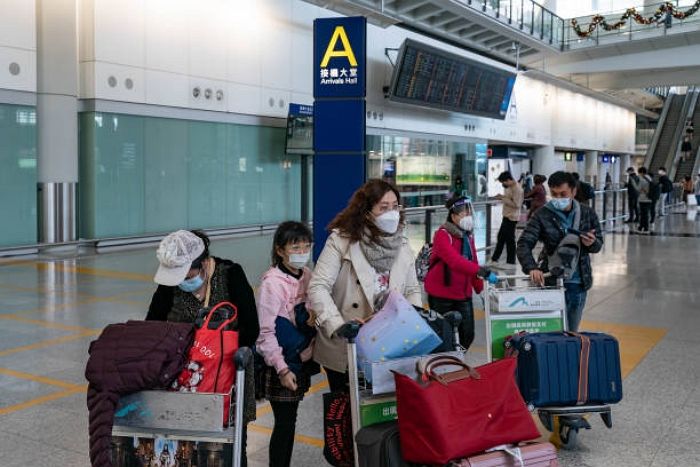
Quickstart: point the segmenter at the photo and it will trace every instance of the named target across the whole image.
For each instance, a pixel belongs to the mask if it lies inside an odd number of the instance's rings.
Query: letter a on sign
[[[337,26],[334,30],[323,58],[320,65],[323,68],[327,67],[330,59],[333,57],[345,57],[349,60],[350,65],[354,67],[358,66],[356,58],[351,46],[350,45],[347,34],[343,26]],[[338,40],[340,40],[343,46],[342,50],[335,50]]]

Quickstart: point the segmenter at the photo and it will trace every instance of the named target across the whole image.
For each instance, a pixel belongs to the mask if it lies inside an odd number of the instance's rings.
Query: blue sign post
[[[318,258],[327,237],[326,226],[346,205],[353,192],[366,180],[365,164],[366,60],[366,18],[360,17],[315,19],[314,24],[314,56],[313,65],[314,87],[314,144],[313,189],[314,258]]]

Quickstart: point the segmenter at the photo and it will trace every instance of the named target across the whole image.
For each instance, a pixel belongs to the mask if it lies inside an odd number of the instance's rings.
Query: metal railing
[[[447,217],[448,210],[442,205],[432,205],[434,206],[415,207],[405,209],[406,218],[409,238],[416,238],[420,237],[421,243],[430,243],[436,230],[442,225]],[[475,223],[474,236],[478,252],[489,251],[495,247],[493,234],[499,226],[494,229],[494,219],[493,208],[501,205],[500,201],[493,200],[473,201]],[[422,233],[415,228],[421,228],[422,225]]]
[[[460,0],[472,8],[477,8],[502,22],[510,25],[540,40],[560,48],[564,45],[566,21],[550,10],[531,0]]]
[[[595,191],[595,199],[588,204],[597,212],[603,231],[611,231],[619,227],[628,216],[628,197],[626,188],[614,188]],[[416,239],[420,238],[421,243],[431,243],[435,232],[447,217],[447,209],[441,205],[407,208],[405,212],[409,231],[409,237]],[[488,251],[495,247],[495,234],[499,229],[501,217],[494,215],[494,208],[500,206],[500,201],[488,200],[473,203],[475,219],[474,237],[478,247],[477,252]],[[674,206],[682,203],[682,192],[679,185],[674,187],[668,206]],[[523,227],[522,223],[519,227]]]
[[[631,15],[627,20],[625,25],[617,29],[607,31],[600,25],[587,37],[579,37],[571,24],[571,19],[565,20],[565,37],[563,43],[563,49],[588,47],[606,43],[617,42],[621,40],[629,40],[662,36],[672,33],[681,28],[687,32],[689,24],[695,29],[700,28],[700,12],[684,19],[679,19],[672,16],[667,19],[665,14],[661,16],[659,20],[650,24],[638,24]],[[668,2],[664,1],[635,7],[642,17],[648,18],[654,14],[659,7]],[[628,8],[598,14],[606,18],[608,23],[616,23]],[[581,28],[585,30],[595,14],[595,12],[587,15],[575,18]],[[680,6],[678,0],[671,1],[679,11],[686,11],[691,5]]]

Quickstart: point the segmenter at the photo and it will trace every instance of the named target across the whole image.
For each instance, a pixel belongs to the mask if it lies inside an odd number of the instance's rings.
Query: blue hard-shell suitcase
[[[536,407],[557,406],[574,406],[579,402],[579,388],[581,349],[581,340],[577,335],[560,332],[535,333],[512,336],[506,345],[509,351],[516,351],[518,360],[517,371],[518,385],[525,402]],[[588,379],[586,404],[603,404],[619,402],[622,398],[622,383],[618,340],[611,336],[603,333],[582,332],[590,341],[590,349],[588,361]]]

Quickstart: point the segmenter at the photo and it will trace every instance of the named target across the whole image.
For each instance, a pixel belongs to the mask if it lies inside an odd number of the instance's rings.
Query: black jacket
[[[215,257],[215,263],[229,266],[228,280],[227,287],[230,295],[228,300],[237,307],[239,315],[238,321],[239,341],[239,346],[253,347],[259,335],[259,325],[255,301],[254,293],[241,266],[231,261]],[[165,321],[173,305],[175,287],[159,285],[153,297],[145,320],[154,320]]]
[[[547,272],[547,256],[552,255],[558,245],[565,235],[560,226],[558,215],[546,206],[533,213],[517,243],[517,256],[523,270],[526,274],[535,269]],[[598,253],[603,247],[603,238],[599,220],[595,212],[588,206],[580,205],[581,213],[579,230],[583,232],[595,230],[596,240],[589,248],[582,244],[579,260],[581,284],[585,291],[590,289],[593,282],[590,258],[589,253]],[[535,260],[532,252],[539,240],[544,244],[543,254],[540,254],[539,262]]]
[[[632,174],[629,176],[629,180],[625,185],[628,191],[628,196],[631,198],[639,198],[639,191],[640,177],[636,174]]]
[[[659,183],[661,188],[661,192],[664,193],[668,193],[673,191],[673,184],[668,175],[660,175],[659,178]]]
[[[91,463],[93,467],[106,467],[112,465],[111,454],[111,436],[115,411],[120,396],[142,390],[167,388],[178,375],[188,360],[188,353],[194,337],[194,325],[184,323],[168,323],[137,321],[128,321],[127,323],[113,324],[106,327],[98,338],[90,344],[88,361],[86,366],[85,375],[89,383],[87,395],[87,404],[89,411],[89,434]]]

